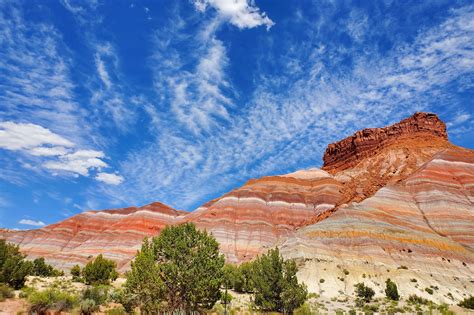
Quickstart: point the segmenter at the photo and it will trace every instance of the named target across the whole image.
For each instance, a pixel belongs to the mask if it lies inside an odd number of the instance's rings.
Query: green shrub
[[[23,287],[20,292],[19,294],[19,298],[28,298],[28,297],[31,293],[35,292],[35,289],[30,287]]]
[[[234,286],[234,290],[241,293],[253,293],[254,291],[253,274],[253,262],[245,262],[241,264],[240,264],[238,268],[237,268]]]
[[[105,304],[108,298],[108,292],[109,288],[107,286],[101,285],[97,285],[99,286],[91,286],[86,288],[82,293],[82,299],[85,300],[89,299],[94,301],[97,306]]]
[[[455,315],[455,313],[454,312],[449,310],[449,306],[447,304],[443,303],[444,304],[439,305],[437,308],[440,313],[440,314],[445,315]]]
[[[349,275],[349,271],[346,269],[343,270],[344,275],[347,275],[345,276]]]
[[[231,294],[227,292],[221,294],[221,304],[229,304],[231,302],[233,298]]]
[[[50,310],[52,311],[61,312],[71,310],[77,303],[77,297],[69,294],[65,292],[62,292],[56,289],[49,289],[42,291],[32,291],[28,296],[28,301],[30,305],[29,313],[43,314]]]
[[[429,302],[429,300],[425,299],[414,294],[412,295],[410,295],[408,299],[408,302],[412,304],[418,304],[427,305]]]
[[[101,284],[109,284],[110,282],[115,280],[118,276],[116,269],[116,265],[114,261],[104,258],[101,253],[95,260],[91,261],[86,265],[82,271],[82,276],[86,284],[92,284],[96,285]]]
[[[25,256],[20,253],[18,246],[7,243],[4,239],[0,239],[0,283],[5,283],[11,287],[15,289],[21,289],[24,285],[27,275],[30,274],[33,267],[33,264],[29,261],[25,260]]]
[[[373,313],[378,312],[379,308],[377,305],[372,305],[366,304],[368,305],[364,305],[363,309],[365,314],[367,315],[370,314],[375,314]]]
[[[320,295],[316,293],[312,292],[313,293],[308,293],[307,298],[309,299],[314,298],[316,299],[320,297]]]
[[[14,292],[12,288],[11,288],[7,285],[0,283],[0,302],[5,300],[5,299],[14,297]]]
[[[71,268],[70,273],[72,277],[72,280],[76,282],[80,282],[82,281],[81,274],[81,269],[79,265],[75,265]]]
[[[109,295],[110,300],[113,302],[121,304],[127,313],[133,313],[134,308],[137,303],[136,301],[137,301],[136,297],[130,293],[130,291],[122,289],[123,288],[118,288],[113,290],[112,290]]]
[[[264,311],[281,311],[289,313],[303,304],[307,298],[307,290],[305,284],[299,284],[296,277],[297,269],[296,263],[292,260],[284,261],[277,248],[270,250],[265,254],[257,258],[253,263],[253,281],[255,293],[254,296],[254,302],[257,307]]]
[[[458,305],[462,307],[470,309],[474,309],[474,296],[469,296],[471,297],[466,298],[459,303]]]
[[[309,315],[313,314],[311,310],[311,308],[309,304],[307,303],[305,303],[299,307],[298,308],[294,310],[294,315]]]
[[[358,283],[355,285],[356,289],[356,294],[357,298],[361,300],[366,303],[369,303],[372,299],[375,294],[375,291],[371,288],[367,286],[363,283]]]
[[[144,313],[153,313],[159,311],[169,312],[182,311],[191,312],[206,309],[211,309],[220,297],[220,290],[223,279],[224,256],[219,253],[219,245],[213,236],[205,231],[198,231],[193,223],[174,226],[169,226],[162,230],[158,237],[153,238],[151,242],[145,239],[139,252],[136,257],[127,276],[126,288],[129,293],[136,297],[135,301]]]
[[[400,297],[398,291],[397,286],[391,279],[387,279],[386,282],[386,290],[385,288],[386,297],[392,300],[397,301],[398,301]]]
[[[406,270],[409,268],[406,266],[402,265],[398,267],[398,269],[402,269]]]
[[[85,315],[89,315],[99,310],[99,307],[94,300],[90,299],[84,299],[80,302],[79,306],[81,314]]]
[[[52,266],[46,263],[44,258],[40,257],[33,260],[33,267],[31,271],[31,275],[37,276],[48,277],[52,277],[63,276],[64,272],[60,270],[56,269]]]
[[[122,307],[114,307],[116,308],[109,309],[105,311],[105,315],[125,315],[129,313]]]
[[[426,289],[425,287],[425,291],[429,294],[432,295],[434,293],[433,289],[427,287]]]
[[[325,281],[326,280],[322,278],[318,281],[321,283],[324,283]]]
[[[413,278],[409,280],[412,282],[415,283],[417,282],[417,279]]]

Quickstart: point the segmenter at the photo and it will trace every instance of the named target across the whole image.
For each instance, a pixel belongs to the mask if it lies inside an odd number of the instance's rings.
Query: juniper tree
[[[126,286],[130,292],[136,296],[137,303],[142,309],[152,295],[156,304],[148,304],[147,312],[183,312],[188,313],[212,308],[221,295],[220,290],[223,279],[224,256],[219,253],[219,245],[213,236],[205,231],[198,231],[193,223],[188,223],[177,226],[169,226],[162,230],[159,236],[154,238],[150,242],[145,240],[141,250],[137,255],[132,266],[132,271],[127,274],[127,282]],[[149,282],[153,284],[151,288],[142,283]]]

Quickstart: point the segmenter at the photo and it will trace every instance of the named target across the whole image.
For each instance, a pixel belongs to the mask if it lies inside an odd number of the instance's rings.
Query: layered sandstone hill
[[[252,259],[260,252],[274,246],[280,240],[287,237],[297,228],[305,224],[309,218],[318,216],[335,207],[340,201],[342,197],[340,192],[343,188],[342,184],[324,171],[317,169],[311,169],[280,176],[271,176],[253,180],[223,196],[206,204],[187,216],[186,220],[193,222],[200,228],[210,231],[220,243],[221,250],[229,262],[239,262]]]
[[[44,256],[49,262],[66,269],[77,263],[82,264],[100,253],[117,261],[121,270],[126,270],[144,236],[156,235],[166,225],[193,221],[199,228],[209,230],[219,241],[221,250],[229,262],[239,262],[251,259],[268,248],[279,245],[285,256],[298,259],[301,269],[300,276],[311,290],[334,297],[342,291],[350,294],[354,283],[368,279],[380,287],[388,275],[401,281],[417,277],[418,281],[404,284],[401,290],[422,295],[426,286],[439,286],[443,281],[458,291],[450,293],[458,299],[472,287],[474,227],[474,151],[456,147],[448,142],[445,124],[434,114],[417,113],[411,117],[389,127],[363,130],[337,143],[329,145],[324,157],[323,169],[310,169],[279,176],[272,176],[251,180],[241,187],[205,204],[192,213],[179,212],[159,203],[137,208],[133,207],[108,211],[89,211],[66,220],[37,230],[25,231],[0,231],[0,236],[20,245],[21,249],[31,257]],[[443,288],[441,297],[448,295]],[[402,265],[409,269],[397,269]],[[325,285],[319,280],[326,278]],[[344,269],[351,270],[347,276]]]
[[[297,231],[296,235],[285,242],[282,247],[282,251],[286,257],[299,259],[301,269],[300,277],[309,285],[312,291],[324,291],[331,296],[340,290],[351,294],[355,282],[364,281],[365,276],[369,277],[369,282],[381,287],[386,278],[390,277],[398,282],[402,293],[406,296],[413,293],[444,302],[450,302],[450,295],[457,299],[463,298],[470,292],[474,292],[474,151],[456,147],[451,147],[442,150],[417,170],[399,182],[383,187],[372,196],[360,202],[341,206],[327,219],[305,227]],[[439,288],[434,297],[427,293],[424,288],[432,286]],[[317,281],[329,276],[328,282],[324,285]]]
[[[0,238],[5,238],[9,241],[20,245],[21,250],[32,258],[43,256],[49,262],[62,269],[69,269],[75,264],[84,264],[93,257],[101,253],[117,262],[119,269],[127,268],[131,259],[139,248],[144,237],[158,234],[163,227],[178,222],[187,212],[175,210],[159,202],[156,202],[145,206],[101,211],[88,211],[65,220],[36,230],[20,231],[12,231],[4,230],[0,231]]]

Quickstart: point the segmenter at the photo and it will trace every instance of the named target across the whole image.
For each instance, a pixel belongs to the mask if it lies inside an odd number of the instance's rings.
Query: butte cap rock
[[[402,138],[411,138],[421,142],[430,140],[434,138],[438,140],[447,141],[448,137],[445,123],[439,119],[436,114],[419,112],[412,116],[390,126],[382,128],[369,128],[358,131],[351,136],[335,143],[329,144],[323,157],[324,164],[323,169],[327,171],[340,171],[352,167],[361,160],[370,156],[379,151],[383,148],[395,143]]]

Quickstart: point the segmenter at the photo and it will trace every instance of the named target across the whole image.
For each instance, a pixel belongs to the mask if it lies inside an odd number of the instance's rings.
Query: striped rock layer
[[[332,209],[340,202],[341,196],[342,184],[334,179],[330,174],[318,169],[311,169],[280,176],[265,177],[250,181],[240,188],[234,190],[220,198],[207,203],[188,216],[186,220],[193,222],[200,228],[210,231],[220,243],[221,250],[229,262],[239,262],[252,259],[259,253],[276,245],[278,241],[290,235],[295,229],[304,225],[307,221]]]
[[[320,290],[314,285],[323,275],[317,271],[317,262],[326,261],[355,271],[353,282],[362,280],[362,269],[365,273],[373,268],[381,279],[389,277],[403,279],[401,273],[414,272],[413,277],[423,280],[426,286],[433,284],[442,287],[438,300],[449,302],[446,297],[450,293],[459,299],[469,292],[474,292],[474,151],[465,149],[452,147],[437,153],[432,159],[402,181],[382,188],[371,197],[361,202],[342,206],[327,219],[305,227],[297,231],[296,235],[285,242],[281,248],[285,256],[303,261],[301,268],[302,276],[307,283],[312,283],[314,291]],[[422,288],[415,293],[431,298]],[[414,284],[407,281],[405,285],[413,289]],[[385,270],[396,270],[388,275]],[[451,293],[446,288],[455,288]],[[358,274],[356,266],[361,267]]]
[[[65,220],[36,230],[20,231],[12,231],[6,230],[0,231],[0,237],[4,238],[13,243],[19,244],[22,251],[32,258],[43,257],[50,263],[62,269],[69,269],[76,264],[83,265],[93,257],[101,253],[105,256],[116,261],[120,270],[126,269],[139,248],[144,237],[157,235],[166,225],[174,224],[184,216],[185,212],[175,210],[158,202],[141,207],[132,207],[114,210],[96,211],[88,211]]]

